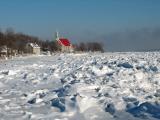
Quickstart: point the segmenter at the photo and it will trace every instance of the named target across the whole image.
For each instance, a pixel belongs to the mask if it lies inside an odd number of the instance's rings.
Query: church
[[[56,40],[58,47],[61,52],[73,52],[74,50],[72,45],[70,41],[68,40],[70,39],[65,38],[61,38],[60,39],[59,34],[60,33],[56,32]]]

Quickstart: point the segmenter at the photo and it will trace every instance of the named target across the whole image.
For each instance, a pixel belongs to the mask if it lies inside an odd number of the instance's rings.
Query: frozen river
[[[160,119],[160,52],[149,52],[147,53],[95,53],[73,54],[57,54],[50,56],[37,56],[21,57],[10,60],[1,61],[0,66],[0,119],[3,120],[51,120],[140,120],[145,119],[152,120],[156,120]]]

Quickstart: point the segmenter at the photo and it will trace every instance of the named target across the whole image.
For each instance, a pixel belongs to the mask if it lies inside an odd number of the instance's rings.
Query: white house
[[[38,44],[34,43],[27,43],[26,46],[26,51],[27,53],[39,55],[40,53],[40,46]]]

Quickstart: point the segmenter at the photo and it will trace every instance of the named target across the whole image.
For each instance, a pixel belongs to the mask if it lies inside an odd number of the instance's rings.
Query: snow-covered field
[[[74,54],[58,54],[51,56],[35,56],[16,58],[5,61],[0,61],[0,119],[12,120],[16,119],[21,120],[94,120],[139,120],[141,119],[156,120],[160,119],[160,52],[152,52],[150,53],[96,53]]]

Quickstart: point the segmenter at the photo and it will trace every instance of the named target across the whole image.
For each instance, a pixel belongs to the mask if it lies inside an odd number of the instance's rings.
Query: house
[[[57,31],[56,34],[56,39],[58,47],[61,52],[73,52],[73,50],[74,50],[72,45],[70,41],[66,38],[59,38],[59,35]]]
[[[40,48],[38,44],[34,43],[27,43],[26,46],[26,51],[27,53],[39,55],[40,53]]]
[[[2,46],[0,48],[0,57],[7,57],[8,49],[6,45]]]
[[[18,54],[18,50],[11,48],[10,48],[5,45],[3,46],[1,46],[0,49],[0,57],[3,58],[12,57],[17,55]]]

